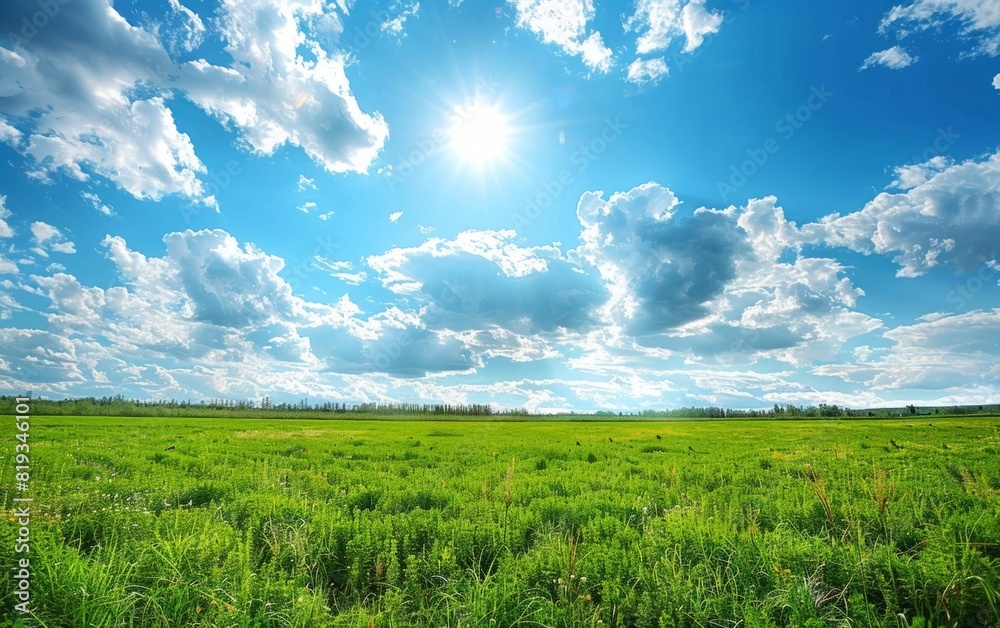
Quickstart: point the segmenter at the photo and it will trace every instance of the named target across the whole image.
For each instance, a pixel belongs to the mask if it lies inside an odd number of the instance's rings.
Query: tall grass
[[[997,420],[935,420],[934,427],[872,422],[564,423],[385,423],[37,417],[33,432],[33,607],[39,626],[351,626],[574,626],[996,626],[1000,599],[1000,431]],[[14,623],[12,579],[0,580],[1,625]],[[0,527],[0,560],[13,564],[12,526]]]

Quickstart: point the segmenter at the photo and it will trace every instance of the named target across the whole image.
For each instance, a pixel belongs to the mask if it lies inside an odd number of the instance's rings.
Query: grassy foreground
[[[702,423],[470,423],[33,417],[31,430],[33,606],[38,625],[56,626],[456,626],[997,626],[1000,609],[1000,418],[881,421],[737,421]],[[0,447],[5,514],[12,514],[14,440],[7,429]],[[10,570],[0,582],[0,625],[15,625]],[[0,563],[13,566],[15,525],[0,526]]]

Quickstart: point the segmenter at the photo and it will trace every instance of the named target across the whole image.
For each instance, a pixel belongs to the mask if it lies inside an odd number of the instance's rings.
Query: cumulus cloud
[[[0,47],[0,138],[30,159],[31,176],[45,182],[59,175],[85,182],[95,175],[106,178],[135,198],[156,200],[174,194],[211,207],[216,203],[200,178],[207,172],[189,136],[178,130],[169,101],[180,93],[237,132],[241,143],[258,154],[269,154],[284,144],[299,146],[317,163],[330,172],[365,172],[386,139],[389,130],[380,115],[362,113],[352,94],[344,72],[345,56],[330,53],[304,33],[305,23],[314,34],[320,21],[336,17],[317,2],[294,7],[263,1],[222,3],[218,24],[232,63],[227,67],[196,60],[177,66],[169,52],[193,51],[207,34],[201,18],[175,0],[171,0],[167,22],[154,24],[147,30],[128,23],[113,7],[100,0],[84,0],[63,5],[57,18],[31,34],[29,45],[18,17],[38,11],[37,3],[17,0],[0,15],[0,31],[13,33],[9,47]],[[311,49],[313,60],[307,62],[295,52],[300,44]]]
[[[600,311],[608,328],[592,335],[586,346],[601,353],[613,345],[633,359],[662,359],[679,352],[698,362],[749,363],[766,356],[798,365],[838,350],[847,339],[877,329],[881,322],[852,309],[863,292],[846,277],[846,269],[835,260],[800,256],[802,236],[795,224],[786,220],[774,197],[752,200],[744,208],[681,210],[679,199],[668,189],[652,182],[605,199],[599,191],[581,196],[577,213],[582,227],[580,247],[573,252],[597,268],[611,295]],[[780,261],[791,253],[794,259]]]
[[[636,43],[636,54],[645,55],[666,50],[674,39],[681,36],[685,37],[684,52],[692,52],[702,44],[705,36],[716,33],[720,29],[723,19],[721,12],[706,10],[704,0],[692,0],[686,3],[681,0],[637,0],[635,12],[623,23],[626,31],[639,33]]]
[[[58,228],[41,221],[33,222],[30,228],[33,238],[34,248],[31,250],[42,257],[48,257],[47,251],[51,251],[59,253],[72,254],[76,252],[74,243],[68,241]]]
[[[263,372],[297,372],[300,377],[314,378],[319,373],[360,373],[383,372],[408,376],[471,368],[475,362],[468,348],[460,341],[426,328],[415,315],[392,309],[363,318],[361,310],[346,294],[332,304],[309,301],[294,295],[291,286],[280,276],[285,262],[250,245],[241,245],[229,234],[220,230],[185,231],[165,235],[166,255],[151,258],[131,249],[121,237],[107,235],[102,244],[118,271],[122,285],[105,288],[82,285],[75,276],[60,272],[50,276],[32,276],[36,293],[51,300],[47,317],[53,335],[73,340],[80,355],[91,356],[91,361],[109,360],[127,364],[168,363],[181,370],[197,365],[225,370],[227,377],[248,387]],[[41,226],[38,234],[45,242],[57,237]],[[87,339],[88,347],[80,347],[80,339]]]
[[[403,212],[402,211],[398,211],[396,212],[392,212],[389,216],[389,220],[390,222],[395,223],[403,216]]]
[[[803,237],[810,242],[846,247],[864,253],[890,255],[899,266],[898,277],[917,277],[944,262],[960,273],[965,273],[984,263],[994,265],[1000,263],[1000,215],[996,210],[1000,202],[1000,151],[981,161],[970,160],[956,164],[942,158],[934,158],[925,163],[898,169],[895,186],[906,191],[880,194],[859,211],[842,216],[834,214],[802,228]]]
[[[314,178],[308,178],[301,174],[297,182],[297,187],[299,191],[304,191],[307,189],[317,190]]]
[[[266,0],[239,1],[225,0],[220,7],[221,33],[233,62],[227,67],[213,65],[203,60],[188,63],[183,66],[176,86],[205,111],[236,129],[244,143],[258,154],[271,154],[285,144],[299,146],[318,164],[330,172],[365,172],[388,137],[388,127],[381,115],[362,112],[351,91],[345,72],[346,57],[343,53],[329,52],[303,32],[303,24],[329,16],[321,3],[292,5]],[[297,53],[297,47],[305,45],[316,59],[308,62]]]
[[[1000,90],[1000,73],[999,73],[993,77],[992,85],[995,89]]]
[[[201,18],[193,11],[184,6],[177,0],[169,0],[169,9],[164,22],[153,23],[151,30],[171,53],[175,56],[182,53],[190,53],[201,45],[206,35],[206,28]]]
[[[885,50],[873,53],[866,59],[860,67],[858,71],[862,71],[878,65],[897,70],[908,67],[920,59],[917,57],[913,57],[901,47],[897,45]]]
[[[602,283],[564,258],[555,246],[521,247],[514,243],[515,231],[499,231],[465,231],[452,240],[434,238],[417,247],[399,248],[368,258],[368,265],[377,272],[383,285],[394,292],[414,298],[425,308],[424,317],[430,326],[455,330],[476,330],[497,326],[521,334],[553,332],[561,328],[577,331],[596,324],[591,311],[607,297]]]
[[[156,80],[155,67],[170,63],[167,55],[150,34],[127,24],[114,10],[102,3],[82,2],[62,7],[58,21],[54,19],[25,46],[16,45],[0,54],[0,75],[4,76],[0,111],[18,131],[18,149],[33,160],[33,176],[45,181],[58,172],[78,181],[88,180],[93,173],[107,178],[137,198],[159,199],[168,194],[179,194],[195,199],[204,198],[204,189],[197,176],[206,170],[195,154],[190,138],[178,130],[162,96],[139,98],[129,94],[138,85]],[[22,26],[14,23],[15,17],[38,9],[31,2],[14,2],[24,10],[8,9],[0,20],[0,30],[18,32]]]
[[[930,317],[926,320],[888,330],[882,335],[894,344],[887,349],[854,362],[820,366],[813,370],[817,374],[840,378],[850,382],[862,383],[874,390],[935,390],[962,389],[971,386],[992,387],[994,394],[1000,385],[1000,371],[996,367],[1000,359],[1000,345],[997,341],[997,330],[1000,326],[1000,309],[994,309]]]
[[[893,30],[904,37],[912,33],[940,27],[949,22],[954,22],[965,39],[975,42],[975,46],[970,54],[996,56],[1000,51],[1000,13],[995,2],[991,0],[916,0],[907,5],[900,4],[893,7],[882,19],[879,30],[882,34]]]
[[[735,257],[747,254],[747,245],[735,236],[733,220],[726,214],[708,210],[699,210],[690,215],[675,216],[675,208],[681,203],[671,191],[650,182],[624,193],[615,193],[606,202],[600,193],[590,192],[581,196],[577,212],[582,228],[580,254],[598,269],[603,279],[610,284],[612,299],[608,307],[613,318],[624,323],[631,335],[646,335],[658,333],[704,317],[708,314],[708,305],[736,274]]]
[[[602,36],[598,31],[591,30],[588,34],[588,25],[595,15],[593,0],[507,0],[516,9],[516,22],[519,27],[529,30],[541,38],[544,43],[558,45],[565,53],[575,56],[580,56],[591,70],[603,73],[608,72],[613,65],[613,53],[604,43]]]

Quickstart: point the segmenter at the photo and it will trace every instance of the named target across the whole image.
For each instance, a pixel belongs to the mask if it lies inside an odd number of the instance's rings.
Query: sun
[[[453,117],[453,123],[448,134],[448,146],[462,162],[477,166],[485,166],[506,158],[510,130],[507,118],[498,108],[482,104],[477,104],[467,108],[457,110]]]

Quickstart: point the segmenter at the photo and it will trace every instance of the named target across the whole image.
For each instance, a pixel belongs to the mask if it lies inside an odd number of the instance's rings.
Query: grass
[[[37,625],[57,626],[470,626],[996,626],[1000,608],[1000,418],[887,421],[816,421],[463,423],[59,417],[34,417],[31,430],[33,606]],[[8,434],[2,443],[4,507],[12,514],[14,439]],[[0,579],[0,625],[14,625],[13,578]],[[14,526],[0,527],[0,560],[14,565]]]

